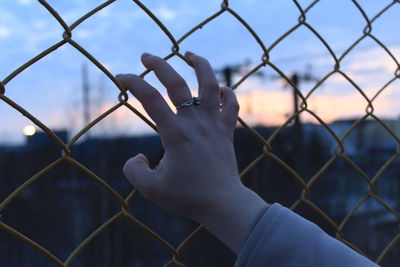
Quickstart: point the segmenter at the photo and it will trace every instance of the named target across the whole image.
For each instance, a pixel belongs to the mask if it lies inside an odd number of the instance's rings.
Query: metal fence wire
[[[346,155],[344,141],[354,129],[367,119],[372,119],[387,130],[399,146],[400,140],[396,133],[381,119],[374,114],[374,100],[390,85],[400,77],[400,64],[389,48],[373,34],[372,27],[381,15],[400,3],[398,0],[394,0],[372,17],[367,16],[361,5],[355,0],[351,1],[365,20],[365,26],[358,39],[354,42],[340,55],[335,54],[330,45],[307,20],[307,13],[317,5],[319,1],[314,1],[306,7],[302,6],[298,1],[293,0],[299,15],[297,24],[283,34],[269,46],[265,45],[252,27],[240,16],[238,11],[231,9],[228,0],[222,2],[218,11],[196,25],[185,34],[178,38],[172,35],[169,30],[151,10],[138,0],[132,1],[147,14],[149,20],[154,21],[162,32],[168,37],[172,45],[171,53],[165,56],[165,61],[177,56],[186,62],[180,51],[180,44],[195,32],[223,14],[228,14],[237,20],[251,35],[256,41],[263,52],[257,65],[231,87],[235,90],[247,79],[264,67],[268,66],[294,88],[300,100],[298,111],[290,117],[266,139],[239,117],[239,123],[260,141],[264,148],[259,154],[240,174],[242,178],[263,160],[269,158],[284,168],[288,176],[292,178],[293,183],[301,187],[302,192],[298,199],[290,208],[295,211],[301,203],[310,207],[319,216],[335,229],[337,239],[364,255],[368,256],[348,240],[343,232],[349,220],[355,213],[367,200],[372,199],[384,207],[387,213],[394,215],[399,224],[400,214],[377,194],[376,185],[382,174],[398,157],[400,153],[399,149],[376,173],[373,177],[369,177],[360,167]],[[121,210],[95,230],[72,251],[67,259],[61,259],[50,252],[51,248],[45,248],[7,224],[0,218],[0,228],[33,247],[59,266],[67,266],[71,264],[80,252],[104,230],[121,217],[127,217],[131,223],[141,228],[144,232],[158,240],[171,254],[171,260],[165,266],[175,265],[184,266],[181,260],[182,251],[199,233],[201,226],[188,236],[179,246],[175,247],[135,217],[127,208],[134,200],[136,189],[125,198],[103,180],[77,160],[73,158],[70,147],[74,144],[95,125],[112,113],[123,106],[131,110],[133,114],[139,117],[157,132],[156,126],[143,115],[134,107],[128,103],[128,95],[110,72],[93,56],[78,43],[73,38],[74,29],[88,18],[117,1],[110,0],[103,3],[69,25],[63,19],[46,0],[37,0],[52,15],[64,30],[61,40],[39,54],[18,68],[2,80],[0,84],[0,99],[29,119],[57,143],[62,151],[61,156],[51,164],[38,172],[17,188],[0,203],[0,213],[24,190],[37,181],[45,174],[51,170],[58,167],[62,162],[67,162],[82,170],[89,178],[94,180],[120,202]],[[92,121],[77,133],[69,142],[65,143],[49,128],[27,110],[6,96],[7,84],[25,70],[57,49],[65,45],[70,45],[87,58],[111,80],[119,90],[117,97],[120,102]],[[338,149],[314,176],[306,181],[271,149],[271,142],[301,113],[308,113],[324,127],[336,141]],[[321,43],[327,50],[334,61],[333,69],[318,81],[307,94],[303,94],[285,73],[276,66],[269,58],[270,52],[283,40],[292,33],[301,28],[306,29],[319,39]],[[368,186],[368,191],[338,224],[314,203],[311,200],[311,189],[315,183],[328,168],[338,159],[346,161],[363,179]],[[322,83],[334,74],[339,74],[352,85],[367,102],[365,112],[342,136],[338,136],[327,123],[308,107],[307,101],[314,92],[320,87]],[[341,69],[341,63],[361,41],[367,39],[372,40],[395,62],[397,69],[390,80],[378,90],[376,94],[370,98],[364,93],[362,88]],[[379,264],[400,239],[400,231],[382,248],[379,256],[371,260]],[[148,70],[141,74],[143,78],[149,71]]]

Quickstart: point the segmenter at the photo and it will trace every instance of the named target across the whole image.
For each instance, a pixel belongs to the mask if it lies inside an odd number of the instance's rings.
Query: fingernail
[[[142,56],[142,58],[153,56],[152,54],[148,53],[143,53]]]
[[[134,157],[142,161],[143,162],[148,164],[148,161],[145,155],[141,153],[140,153]]]
[[[188,51],[185,53],[186,58],[187,57],[190,57],[194,55],[192,52]]]

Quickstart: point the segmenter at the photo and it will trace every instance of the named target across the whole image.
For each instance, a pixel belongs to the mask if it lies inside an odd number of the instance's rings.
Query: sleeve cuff
[[[321,228],[292,211],[275,202],[267,210],[258,221],[248,237],[241,250],[235,265],[236,267],[249,266],[283,266],[287,267],[292,266],[341,266],[345,267],[364,266],[379,266],[359,254],[338,240],[325,233]]]
[[[260,241],[265,239],[264,235],[268,232],[268,227],[273,218],[278,214],[282,206],[278,203],[275,203],[268,207],[268,208],[264,214],[263,214],[255,225],[254,229],[251,231],[246,241],[241,250],[237,260],[235,266],[239,267],[240,266],[246,266],[246,264],[252,256],[256,249]]]

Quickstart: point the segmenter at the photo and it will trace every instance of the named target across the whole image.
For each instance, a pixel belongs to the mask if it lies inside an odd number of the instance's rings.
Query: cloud
[[[139,64],[139,56],[142,51],[155,51],[161,54],[170,51],[170,42],[143,10],[130,1],[117,1],[78,26],[73,32],[73,38],[109,69],[114,72],[121,71],[139,72],[144,69]],[[39,52],[61,39],[63,28],[50,16],[41,16],[46,12],[40,4],[24,7],[34,2],[30,0],[19,0],[0,7],[0,39],[7,53],[0,54],[1,59],[0,76],[4,76]],[[227,31],[227,27],[234,18],[227,13],[208,25],[203,31],[199,31],[182,44],[182,49],[188,48],[206,55],[216,67],[241,62],[247,56],[259,62],[259,51],[254,51],[247,40],[248,31]],[[241,116],[251,124],[279,125],[283,123],[292,112],[293,106],[291,89],[282,90],[282,84],[250,78],[236,91],[241,105]],[[21,90],[14,90],[24,94],[30,93],[25,91],[25,87],[36,93],[40,88],[50,91],[43,93],[48,97],[53,97],[51,89],[64,87],[77,91],[80,87],[80,62],[85,59],[73,48],[67,45],[54,52],[19,76]],[[349,82],[339,74],[334,74],[309,99],[309,107],[327,121],[348,116],[360,116],[365,114],[366,102]],[[365,49],[357,46],[342,62],[341,67],[371,97],[388,79],[394,77],[393,73],[396,66],[391,58],[378,46],[372,42],[372,48]],[[165,24],[176,37],[180,35],[220,8],[219,4],[211,1],[206,1],[200,5],[193,1],[174,1],[162,4],[154,2],[146,4]],[[284,46],[276,52],[280,56],[288,54],[294,56],[281,61],[277,59],[278,67],[288,74],[290,70],[303,71],[305,63],[311,61],[314,67],[313,71],[317,77],[322,77],[333,70],[333,60],[322,47],[322,55],[311,45],[309,54],[300,47],[291,50],[292,44],[297,46],[303,35],[294,35],[289,46]],[[52,112],[55,108],[34,94],[28,103],[42,115],[44,111],[50,114],[42,118],[52,127],[73,125],[77,129],[82,123],[80,110],[66,110]],[[126,108],[120,108],[98,126],[107,129],[107,134],[123,133],[125,128],[128,132],[153,131]],[[73,4],[56,1],[52,4],[69,24],[98,4],[80,0]],[[385,91],[374,104],[379,112],[395,115],[398,97],[393,85],[389,92]],[[259,6],[249,5],[252,0],[247,0],[236,4],[235,8],[251,25],[265,25],[265,18],[255,15]],[[285,29],[271,27],[271,31],[264,32],[261,26],[257,32],[262,40],[268,40]],[[60,115],[68,111],[76,123],[70,124]],[[12,125],[12,120],[17,120],[14,113],[10,115],[4,113],[3,118]],[[45,84],[44,80],[56,79],[61,82],[57,86]],[[116,103],[111,101],[101,105],[100,111],[108,109]],[[269,12],[273,21],[282,17],[280,12]],[[257,0],[258,4],[268,6],[272,10],[279,10],[272,4]],[[397,56],[400,52],[400,46],[390,46],[390,50]],[[132,105],[144,112],[140,103],[132,98]],[[349,37],[327,29],[347,42]],[[311,83],[304,83],[299,85],[304,92]],[[315,121],[309,116],[302,114],[303,121]],[[63,97],[63,104],[60,97],[60,105],[67,103],[69,97]],[[328,27],[323,19],[319,21],[321,26]],[[394,28],[387,27],[387,31],[392,32]],[[19,131],[19,125],[14,128]],[[112,99],[117,100],[116,94]]]
[[[177,16],[177,15],[176,11],[173,10],[164,6],[162,6],[158,8],[154,11],[155,15],[161,18],[161,19],[170,20],[174,20]]]
[[[49,24],[48,21],[42,20],[34,20],[36,21],[32,21],[34,22],[32,23],[35,29],[39,30],[43,30],[47,27],[48,27]]]
[[[17,2],[21,5],[26,5],[24,6],[31,5],[33,2],[33,0],[18,0]]]
[[[0,26],[0,38],[4,38],[10,36],[11,32],[11,31],[8,27],[2,26]]]
[[[88,30],[84,29],[78,29],[74,31],[73,32],[74,37],[77,37],[81,39],[85,39],[89,38],[93,36],[93,31]]]
[[[397,67],[394,61],[384,49],[379,47],[379,48],[368,49],[364,51],[354,54],[352,58],[350,63],[348,64],[351,71],[355,72],[376,71],[387,71],[393,74]],[[388,49],[395,55],[400,53],[400,47],[396,46],[393,46]]]
[[[0,37],[3,35],[7,36],[6,43],[7,55],[0,55],[4,57],[20,56],[22,53],[26,53],[31,56],[36,54],[51,44],[48,40],[56,40],[61,38],[62,31],[55,21],[53,24],[41,19],[24,19],[24,12],[30,8],[26,8],[19,14],[11,10],[0,7]],[[33,8],[40,8],[40,6],[34,6]]]

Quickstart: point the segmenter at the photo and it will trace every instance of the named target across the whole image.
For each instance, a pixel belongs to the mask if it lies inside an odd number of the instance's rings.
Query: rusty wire
[[[263,146],[263,150],[240,174],[241,179],[245,179],[246,174],[266,158],[270,158],[287,171],[288,175],[302,188],[301,197],[290,207],[293,211],[301,204],[305,204],[311,208],[335,230],[337,238],[360,253],[368,257],[366,254],[345,238],[343,230],[349,220],[361,205],[369,199],[374,199],[380,204],[400,222],[400,214],[377,195],[375,185],[382,174],[400,155],[399,150],[379,169],[373,177],[369,177],[345,153],[344,141],[355,128],[368,118],[375,119],[393,138],[400,146],[400,139],[385,123],[374,114],[373,101],[391,84],[400,76],[400,64],[390,51],[377,37],[372,34],[372,25],[381,15],[400,2],[395,0],[386,6],[373,17],[369,18],[356,0],[351,1],[365,20],[366,25],[360,37],[354,42],[339,56],[335,54],[329,44],[307,21],[306,14],[320,1],[316,0],[304,8],[295,0],[293,2],[299,13],[298,23],[284,33],[268,47],[263,42],[252,28],[237,12],[230,8],[228,0],[223,1],[219,10],[194,26],[189,31],[179,38],[175,38],[164,24],[153,14],[151,10],[138,0],[133,0],[134,4],[145,12],[149,19],[155,22],[158,27],[168,38],[172,44],[171,53],[165,56],[166,60],[176,56],[188,63],[180,52],[180,44],[197,31],[224,13],[230,14],[234,18],[248,31],[262,49],[263,53],[260,57],[260,62],[237,82],[231,88],[236,89],[247,79],[259,70],[267,66],[271,67],[278,75],[284,79],[293,87],[301,101],[298,112],[291,116],[266,139],[256,131],[239,118],[239,123],[259,140]],[[103,3],[78,19],[68,26],[61,16],[44,0],[38,0],[41,5],[53,16],[55,20],[64,30],[61,40],[22,65],[6,77],[0,83],[0,99],[29,119],[57,143],[62,151],[61,157],[35,174],[0,203],[0,213],[8,205],[24,190],[62,162],[67,162],[79,169],[90,179],[94,180],[98,185],[106,189],[121,205],[121,211],[110,218],[94,231],[64,260],[58,258],[48,250],[2,221],[0,215],[0,228],[31,246],[59,266],[67,266],[71,264],[83,248],[105,229],[122,217],[126,218],[160,243],[171,252],[171,260],[165,266],[175,265],[185,266],[180,260],[182,249],[198,235],[202,227],[200,226],[192,233],[176,248],[139,220],[128,211],[129,205],[136,193],[135,189],[128,197],[123,198],[119,193],[89,169],[72,157],[70,148],[81,136],[89,131],[96,124],[116,110],[125,106],[157,132],[156,126],[134,107],[128,103],[128,95],[110,72],[94,57],[86,50],[73,40],[73,30],[81,23],[99,11],[117,0],[110,0]],[[68,44],[72,46],[89,60],[111,80],[119,90],[118,97],[119,103],[112,107],[83,128],[65,145],[47,126],[25,109],[6,96],[7,84],[22,72],[57,49]],[[283,129],[297,116],[304,112],[310,114],[327,130],[337,143],[338,150],[307,182],[273,151],[270,144]],[[279,69],[269,58],[269,54],[282,40],[301,27],[306,28],[316,37],[327,50],[335,63],[332,71],[320,79],[310,91],[305,95],[294,85],[284,72]],[[362,178],[368,185],[368,192],[351,210],[345,217],[340,224],[336,224],[326,213],[310,200],[310,189],[323,173],[339,158],[347,162]],[[307,100],[332,74],[339,74],[347,80],[360,94],[367,102],[365,114],[358,120],[341,136],[337,136],[327,123],[308,107]],[[372,40],[387,53],[397,66],[394,76],[371,98],[367,97],[360,86],[341,70],[340,63],[360,42],[367,38]],[[379,264],[385,256],[400,239],[400,232],[382,249],[380,254],[374,261]],[[150,70],[146,71],[140,75],[144,77]]]

